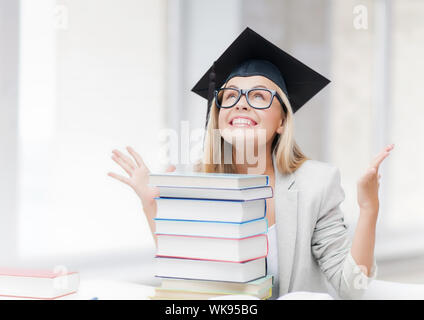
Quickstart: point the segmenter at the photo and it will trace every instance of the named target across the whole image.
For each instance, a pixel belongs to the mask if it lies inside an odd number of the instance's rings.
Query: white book
[[[203,280],[184,279],[166,278],[162,279],[160,288],[164,290],[186,291],[191,292],[219,293],[226,294],[238,294],[263,295],[264,291],[267,291],[273,284],[273,275],[267,275],[267,276],[251,281],[245,283],[235,282]]]
[[[213,221],[240,222],[248,221],[258,219],[266,215],[266,200],[264,199],[244,201],[234,200],[191,199],[172,198],[155,198],[157,205],[157,219],[173,219],[190,220]]]
[[[196,173],[169,172],[165,173],[149,173],[149,184],[155,186],[172,186],[201,187],[224,188],[232,188],[236,189],[252,187],[265,186],[269,184],[269,177],[266,175],[232,174],[216,173],[206,173],[202,172]]]
[[[65,273],[42,270],[5,269],[0,269],[0,297],[7,298],[38,299],[48,299],[46,300],[57,299],[74,293],[78,290],[79,284],[79,273],[75,272],[69,272]]]
[[[205,292],[191,291],[181,290],[165,289],[160,287],[155,289],[155,295],[149,298],[155,300],[207,300],[218,296],[225,295],[234,295],[231,293],[227,294],[223,292]],[[267,299],[272,296],[272,286],[266,289],[255,295],[249,294],[239,293],[242,295],[253,296],[259,299]]]
[[[272,186],[253,187],[240,189],[216,188],[188,187],[166,186],[158,186],[160,197],[181,198],[190,198],[211,199],[234,200],[250,200],[268,198],[272,198],[273,194]]]
[[[227,281],[236,282],[247,282],[266,276],[266,263],[265,258],[261,258],[242,263],[238,263],[214,261],[203,260],[181,259],[156,257],[156,276],[164,278],[196,279],[201,280]]]
[[[191,235],[192,236],[217,237],[230,238],[243,238],[255,235],[267,233],[267,219],[263,218],[239,223],[234,223],[210,221],[183,220],[163,219],[159,219],[155,218],[156,230],[157,235],[158,234]]]
[[[157,256],[197,259],[213,260],[233,262],[242,262],[267,256],[268,251],[268,242],[266,234],[262,234],[245,238],[238,239],[232,238],[220,238],[176,235],[160,234],[156,234],[157,240]]]

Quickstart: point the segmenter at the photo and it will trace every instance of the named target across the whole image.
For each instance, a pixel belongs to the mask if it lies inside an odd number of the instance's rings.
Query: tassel
[[[209,79],[208,98],[207,107],[206,122],[205,129],[207,126],[209,117],[212,101],[214,97],[215,85],[216,78],[215,69],[215,61],[212,66],[212,69],[209,75]]]

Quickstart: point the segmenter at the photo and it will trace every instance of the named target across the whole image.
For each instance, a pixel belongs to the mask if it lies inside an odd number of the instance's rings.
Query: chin
[[[220,131],[221,135],[226,142],[232,144],[239,142],[247,146],[257,146],[266,145],[266,130],[263,129],[259,131],[255,128],[242,128],[228,127]]]

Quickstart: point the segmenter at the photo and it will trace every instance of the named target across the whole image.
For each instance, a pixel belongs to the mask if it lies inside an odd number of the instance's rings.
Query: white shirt
[[[273,276],[273,282],[272,295],[270,299],[277,299],[279,296],[278,291],[279,287],[278,282],[278,265],[277,234],[275,224],[268,228],[268,244],[267,267],[267,274]]]

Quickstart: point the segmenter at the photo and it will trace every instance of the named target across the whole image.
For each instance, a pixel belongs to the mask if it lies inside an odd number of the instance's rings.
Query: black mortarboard
[[[288,97],[292,107],[293,113],[297,111],[308,101],[323,88],[327,85],[330,81],[258,34],[249,28],[246,28],[214,63],[193,88],[192,91],[198,94],[208,100],[207,120],[209,116],[210,106],[214,90],[221,87],[226,81],[235,76],[242,76],[261,75],[267,77],[279,86]]]

